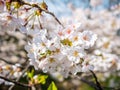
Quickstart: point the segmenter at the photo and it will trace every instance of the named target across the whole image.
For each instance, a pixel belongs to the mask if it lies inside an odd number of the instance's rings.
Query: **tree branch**
[[[102,86],[101,85],[98,81],[97,77],[93,71],[91,69],[90,71],[95,79],[96,84],[98,88],[97,90],[103,90]]]
[[[85,83],[97,90],[98,90],[100,89],[96,86],[97,85],[92,82],[85,80],[87,79],[81,78],[80,80]]]
[[[59,20],[54,14],[54,13],[51,12],[47,10],[43,9],[39,6],[37,4],[33,4],[27,3],[21,0],[19,2],[23,4],[24,5],[26,5],[37,8],[39,11],[42,11],[48,14],[49,14],[54,17],[55,20],[63,27],[65,27],[63,25]]]
[[[31,86],[27,84],[25,84],[12,80],[11,80],[0,75],[0,78],[5,80],[6,81],[11,82],[17,85],[24,87],[31,88]]]
[[[87,77],[82,77],[82,78],[77,75],[75,77],[77,78],[84,83],[92,87],[96,90],[100,90],[99,89],[95,83],[91,81],[89,81],[85,78]]]
[[[8,64],[13,65],[16,63],[13,63],[2,58],[0,58],[1,61],[3,61]]]

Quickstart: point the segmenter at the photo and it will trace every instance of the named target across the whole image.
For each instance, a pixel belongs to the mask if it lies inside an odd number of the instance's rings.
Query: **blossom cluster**
[[[89,65],[89,61],[85,59],[87,56],[86,52],[85,54],[85,49],[88,49],[93,46],[97,38],[96,34],[94,34],[90,31],[82,31],[80,30],[80,26],[79,22],[78,24],[69,25],[65,28],[60,27],[56,29],[51,28],[51,30],[48,30],[47,28],[52,27],[47,25],[43,23],[46,19],[47,20],[43,15],[39,9],[33,7],[31,10],[31,6],[27,6],[25,5],[21,7],[15,7],[16,5],[20,5],[20,3],[17,3],[13,2],[13,6],[8,6],[5,4],[10,2],[8,1],[1,1],[1,8],[3,8],[0,14],[2,19],[0,20],[1,22],[0,26],[1,30],[4,30],[13,31],[17,29],[28,35],[34,36],[32,42],[27,44],[25,48],[28,52],[28,57],[30,58],[30,62],[35,68],[36,69],[42,69],[45,73],[46,71],[51,73],[56,72],[60,72],[64,77],[68,77],[69,74],[75,74],[78,72],[82,72],[86,70],[93,69],[93,65]],[[18,14],[16,15],[11,11],[15,9],[15,11],[14,12],[18,10]],[[52,26],[53,28],[55,25]],[[11,12],[8,11],[10,10]],[[41,29],[44,28],[45,28],[45,29]],[[41,25],[42,23],[42,27]]]
[[[11,7],[11,8],[10,7],[9,3],[10,5],[10,1],[6,0],[0,0],[0,30],[6,30],[11,31],[9,30],[13,31],[19,28],[19,29],[23,29],[22,22],[21,24],[21,19],[20,18],[16,18],[18,17],[13,14],[10,14],[14,12],[10,12],[13,10],[12,9],[15,9]],[[8,7],[7,5],[8,3]],[[11,9],[10,11],[9,9],[10,9]]]
[[[120,55],[119,48],[120,46],[119,41],[120,37],[118,32],[120,28],[120,19],[119,14],[120,16],[120,10],[119,6],[114,9],[114,7],[112,11],[104,10],[102,10],[98,12],[94,11],[92,11],[89,9],[84,9],[84,10],[79,8],[72,11],[74,13],[70,16],[66,17],[62,17],[62,19],[60,19],[65,27],[60,26],[56,22],[52,17],[48,16],[43,12],[34,6],[38,4],[38,3],[33,4],[33,2],[30,2],[31,6],[29,5],[21,5],[21,3],[12,2],[13,5],[8,5],[10,4],[9,0],[0,0],[0,31],[14,31],[18,29],[19,30],[27,35],[31,35],[33,37],[32,38],[25,47],[26,52],[27,51],[30,63],[30,64],[34,66],[36,70],[40,69],[44,71],[44,72],[48,72],[52,74],[56,72],[58,72],[65,77],[67,77],[72,74],[75,75],[79,72],[85,72],[90,70],[102,72],[117,70],[120,70],[120,62],[119,53]],[[92,0],[91,5],[95,6],[102,2],[97,3],[93,0]],[[45,6],[40,8],[47,10]]]
[[[28,55],[28,56],[30,59],[31,64],[35,66],[36,69],[41,69],[45,72],[50,72],[51,74],[57,72],[61,73],[64,77],[68,77],[70,73],[71,74],[75,74],[78,72],[83,72],[86,70],[93,69],[92,65],[89,64],[89,60],[86,60],[87,54],[85,53],[85,49],[87,49],[91,48],[94,44],[98,36],[90,31],[80,31],[80,24],[73,24],[75,25],[70,25],[63,29],[64,28],[58,29],[60,30],[55,30],[51,32],[48,32],[46,29],[42,30],[34,36],[32,41],[28,43],[29,44],[25,46],[26,51],[27,49]]]
[[[92,63],[94,67],[94,69],[93,71],[102,73],[102,80],[104,80],[108,77],[112,75],[118,75],[119,77],[120,73],[118,72],[119,73],[115,73],[120,70],[120,42],[119,44],[120,38],[120,5],[116,6],[112,6],[110,11],[105,9],[103,10],[97,11],[93,11],[90,9],[83,9],[79,8],[72,10],[73,14],[71,15],[73,16],[67,17],[63,19],[63,23],[67,24],[65,23],[68,21],[73,22],[73,20],[71,20],[74,18],[74,22],[80,22],[82,23],[81,28],[81,30],[85,30],[86,29],[95,32],[98,36],[98,38],[93,48],[89,49],[87,54],[89,55],[90,63]],[[72,17],[72,19],[70,18]]]
[[[60,72],[64,77],[67,77],[70,73],[75,74],[78,72],[84,72],[90,70],[90,69],[94,71],[101,72],[111,72],[111,73],[116,70],[120,70],[120,60],[119,53],[120,55],[119,48],[120,44],[119,43],[119,32],[120,27],[119,22],[120,24],[119,11],[119,6],[113,8],[112,11],[104,10],[102,10],[98,12],[94,11],[90,11],[90,9],[88,9],[84,10],[79,8],[74,10],[72,16],[68,17],[62,17],[62,21],[66,26],[65,28],[61,28],[61,27],[56,29],[54,28],[57,27],[56,24],[51,27],[47,26],[49,25],[44,26],[48,28],[48,30],[42,30],[42,35],[37,33],[36,35],[28,46],[26,46],[26,50],[28,51],[28,57],[30,57],[30,60],[34,65],[36,69],[41,69],[46,72],[48,71],[52,73],[56,71]],[[94,33],[98,34],[98,38],[95,44],[95,46],[94,43],[96,39],[96,35],[95,35],[91,32],[96,32]],[[75,24],[72,24],[80,21],[81,22],[81,26],[79,23]],[[50,58],[50,62],[48,57],[52,57],[52,61]],[[55,22],[51,20],[53,24]],[[40,38],[44,38],[41,41]],[[86,39],[86,36],[83,35],[88,35]],[[41,43],[44,45],[39,45]],[[89,30],[90,31],[85,31],[85,30]],[[54,29],[56,30],[52,30],[50,29]],[[39,43],[39,44],[36,43],[40,42]]]
[[[94,11],[90,11],[89,9],[84,10],[80,9],[76,9],[74,12],[73,16],[76,21],[81,21],[82,25],[82,29],[88,29],[97,33],[98,37],[98,38],[94,47],[89,54],[91,56],[95,58],[92,58],[92,62],[90,63],[93,63],[95,68],[93,69],[96,71],[104,72],[109,71],[120,70],[119,66],[120,64],[120,60],[119,53],[120,55],[119,48],[120,44],[118,43],[120,38],[119,35],[119,31],[120,27],[119,22],[120,24],[120,16],[119,18],[120,12],[120,6],[112,8],[114,9],[112,10],[114,11],[102,10],[98,12]]]
[[[10,66],[12,65],[8,65],[2,64],[4,65],[1,65],[0,71],[0,75],[2,75],[13,78],[13,79],[19,77],[22,73],[21,72],[21,68],[19,64],[14,65]]]
[[[0,62],[0,76],[3,76],[11,79],[15,79],[19,77],[22,73],[21,67],[20,64],[10,65],[8,65],[2,62]],[[0,79],[0,84],[11,85],[12,84],[13,86],[13,83],[5,81],[6,80]]]

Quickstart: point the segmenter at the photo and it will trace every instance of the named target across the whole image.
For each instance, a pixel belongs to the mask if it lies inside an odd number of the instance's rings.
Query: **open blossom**
[[[10,13],[1,13],[0,16],[0,30],[4,30],[13,31],[17,29],[24,29],[24,28],[21,23],[21,20],[19,18],[13,17],[15,16],[8,14]]]
[[[103,72],[110,70],[114,70],[114,69],[119,67],[119,57],[117,55],[113,54],[106,53],[101,51],[101,52],[97,50],[96,53],[95,57],[94,55],[90,58],[92,59],[89,63],[93,64],[94,67],[94,71],[98,71]]]
[[[97,35],[92,33],[91,31],[84,31],[81,36],[82,42],[83,42],[83,46],[86,50],[87,49],[93,46],[97,38]]]
[[[104,37],[100,37],[97,41],[96,46],[97,48],[101,48],[102,51],[108,52],[112,52],[113,47],[115,46],[113,40],[112,42],[112,38]]]
[[[81,62],[80,58],[84,58],[86,55],[85,50],[84,52],[83,48],[79,47],[74,47],[72,48],[63,48],[62,54],[66,55],[69,60],[75,63],[80,63]]]
[[[71,74],[75,74],[74,75],[78,73],[79,72],[83,72],[82,69],[83,66],[85,66],[81,64],[84,63],[84,59],[87,55],[85,51],[84,51],[84,47],[88,47],[86,48],[87,49],[93,46],[97,38],[96,34],[94,34],[90,31],[85,31],[81,32],[78,30],[77,29],[78,27],[69,26],[64,29],[54,31],[50,32],[47,32],[47,30],[42,30],[38,31],[41,33],[36,34],[33,36],[33,40],[25,46],[26,51],[27,49],[28,55],[28,56],[30,59],[31,64],[37,69],[41,69],[45,72],[53,73],[58,72],[65,77],[68,77],[70,73]],[[92,69],[86,67],[87,70]]]
[[[11,79],[15,79],[19,77],[22,73],[22,70],[20,64],[10,65],[5,64],[7,63],[0,62],[1,63],[0,66],[0,75]],[[14,84],[9,82],[2,80],[4,79],[0,79],[0,84],[4,83],[5,84],[7,85]]]

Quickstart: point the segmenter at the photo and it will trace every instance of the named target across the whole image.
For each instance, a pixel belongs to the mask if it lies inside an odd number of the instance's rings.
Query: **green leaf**
[[[27,75],[30,79],[33,78],[34,74],[34,70],[33,68],[31,72],[29,71],[28,70]]]
[[[57,87],[53,81],[52,81],[47,90],[58,90]]]
[[[38,75],[38,79],[37,77],[38,81],[38,83],[45,84],[46,83],[46,79],[49,77],[46,75]]]

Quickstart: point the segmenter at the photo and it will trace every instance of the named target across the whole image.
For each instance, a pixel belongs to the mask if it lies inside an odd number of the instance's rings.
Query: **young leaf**
[[[57,87],[53,81],[52,81],[47,90],[58,90]]]
[[[31,71],[27,72],[27,76],[30,78],[33,78],[34,74],[34,70],[33,68],[31,72],[29,72]]]
[[[48,76],[46,75],[38,75],[38,79],[37,77],[38,81],[38,83],[45,84],[46,82],[46,80]]]

